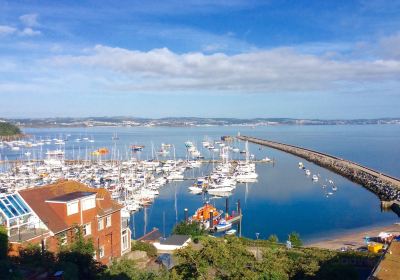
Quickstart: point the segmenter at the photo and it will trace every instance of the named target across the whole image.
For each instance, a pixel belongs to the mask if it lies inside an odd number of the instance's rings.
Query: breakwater
[[[351,161],[316,151],[282,143],[245,136],[237,136],[238,139],[261,145],[266,146],[286,152],[305,159],[320,166],[328,169],[350,180],[363,186],[375,194],[383,201],[400,201],[400,179],[394,177],[380,172]]]

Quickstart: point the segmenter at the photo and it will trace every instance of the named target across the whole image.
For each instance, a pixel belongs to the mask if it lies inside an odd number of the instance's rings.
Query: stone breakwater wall
[[[347,178],[352,181],[364,186],[366,188],[377,195],[381,200],[388,201],[400,201],[400,179],[387,175],[356,163],[327,154],[291,145],[245,136],[237,136],[238,139],[269,147],[283,151],[305,159],[327,169]]]

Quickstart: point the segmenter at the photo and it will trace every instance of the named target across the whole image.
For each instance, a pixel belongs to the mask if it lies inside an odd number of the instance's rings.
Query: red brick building
[[[55,252],[59,249],[60,245],[65,245],[73,240],[77,226],[81,227],[84,237],[92,239],[96,252],[94,258],[104,264],[108,264],[114,258],[119,257],[131,250],[131,233],[127,221],[121,219],[121,205],[114,201],[106,189],[94,189],[77,182],[64,180],[48,186],[31,188],[18,192],[19,197],[26,205],[31,215],[28,219],[24,216],[25,223],[21,222],[19,227],[10,225],[9,239],[13,246],[17,247],[27,242],[43,244],[47,250]],[[22,220],[20,217],[17,223]]]

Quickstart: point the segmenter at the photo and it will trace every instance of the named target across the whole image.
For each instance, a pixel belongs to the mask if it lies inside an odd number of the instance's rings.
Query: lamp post
[[[257,241],[256,248],[256,260],[258,260],[259,256],[258,243]],[[256,240],[258,241],[260,233],[256,232],[255,235],[256,233]]]

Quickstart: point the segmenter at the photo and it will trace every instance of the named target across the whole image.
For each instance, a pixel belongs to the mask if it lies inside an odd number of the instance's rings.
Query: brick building
[[[60,245],[66,245],[73,240],[77,226],[81,227],[84,237],[92,239],[96,252],[94,258],[103,264],[107,264],[114,258],[119,257],[130,251],[131,243],[131,234],[127,220],[121,220],[121,210],[122,206],[113,200],[106,189],[94,189],[77,182],[64,180],[51,185],[23,190],[15,194],[6,196],[0,198],[0,220],[8,229],[9,240],[15,251],[26,242],[43,244],[47,250],[55,252],[59,249]]]

